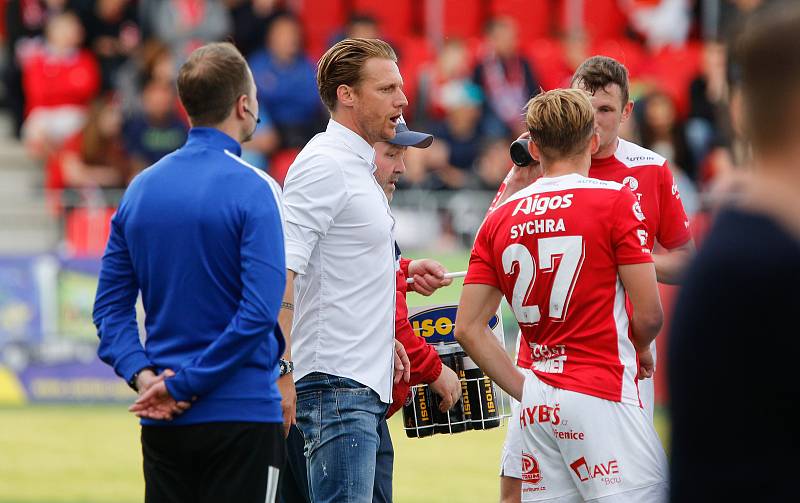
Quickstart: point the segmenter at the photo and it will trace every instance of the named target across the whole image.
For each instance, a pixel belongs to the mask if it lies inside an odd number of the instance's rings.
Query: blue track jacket
[[[128,382],[137,371],[153,366],[158,373],[169,367],[177,374],[165,382],[172,397],[180,401],[194,401],[190,409],[171,421],[142,420],[145,425],[176,425],[237,421],[282,423],[277,363],[284,350],[284,340],[276,321],[285,285],[285,255],[279,186],[268,176],[240,159],[240,144],[217,129],[193,127],[185,145],[138,175],[128,188],[112,221],[110,237],[103,258],[93,315],[100,339],[98,355]],[[140,290],[146,315],[144,348],[140,342],[134,306]]]

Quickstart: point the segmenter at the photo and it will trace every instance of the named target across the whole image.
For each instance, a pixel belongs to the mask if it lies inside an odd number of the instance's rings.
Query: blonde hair
[[[584,151],[588,144],[594,131],[594,112],[587,92],[579,89],[558,89],[538,94],[527,103],[526,124],[531,136],[531,140],[537,145],[543,157],[549,160],[572,157]]]
[[[317,81],[320,97],[330,112],[334,111],[337,100],[337,90],[340,85],[356,86],[362,81],[362,68],[370,58],[388,59],[397,63],[397,57],[395,52],[389,44],[379,39],[368,39],[357,38],[342,40],[326,51],[319,61],[317,73]]]

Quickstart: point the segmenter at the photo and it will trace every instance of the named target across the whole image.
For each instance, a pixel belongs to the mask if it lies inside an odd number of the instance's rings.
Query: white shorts
[[[501,455],[500,476],[506,476],[518,479],[522,479],[521,472],[521,430],[517,420],[509,420],[507,427],[507,431]],[[645,411],[652,423],[654,419],[654,378],[637,381],[640,400]],[[511,418],[517,418],[519,414],[519,402],[509,396],[511,405]],[[654,340],[651,344],[651,350],[655,363],[657,360],[656,344]],[[519,368],[526,377],[535,375],[531,370]],[[521,332],[519,332],[515,348],[519,348]]]
[[[500,472],[500,476],[505,476],[520,479],[522,478],[521,465],[522,467],[522,439],[521,437],[522,433],[519,421],[520,403],[510,396],[510,418],[507,424],[507,431],[501,455]],[[533,375],[532,371],[525,369],[520,369],[527,379],[529,375]]]
[[[589,501],[622,503],[659,503],[667,500],[667,459],[651,420],[642,408],[553,387],[542,382],[531,373],[526,378],[517,424],[521,442],[519,473],[522,480],[521,502],[543,501],[574,502]]]

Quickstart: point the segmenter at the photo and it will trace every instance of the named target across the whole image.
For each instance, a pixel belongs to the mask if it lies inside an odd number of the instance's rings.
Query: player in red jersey
[[[526,120],[531,136],[530,153],[541,162],[544,177],[508,198],[486,217],[475,241],[456,322],[456,338],[490,378],[522,403],[518,421],[523,436],[520,448],[521,496],[523,501],[553,501],[654,502],[666,499],[666,458],[651,421],[639,401],[637,378],[651,377],[653,368],[650,345],[661,326],[662,315],[644,216],[638,200],[625,185],[586,177],[600,138],[594,131],[594,114],[586,92],[576,89],[551,91],[540,95],[530,101]],[[520,371],[485,328],[504,294],[521,326],[524,345],[533,355],[530,371]],[[633,307],[632,317],[626,308],[626,295]]]
[[[640,203],[648,228],[647,248],[653,250],[656,242],[663,248],[653,255],[658,282],[668,284],[678,283],[694,251],[686,215],[666,159],[651,151],[618,137],[621,124],[629,119],[634,105],[629,99],[627,70],[622,64],[608,57],[596,56],[586,60],[576,71],[572,79],[572,87],[589,91],[595,114],[595,123],[600,137],[599,148],[592,156],[589,177],[613,181],[627,185]],[[518,501],[521,475],[519,471],[519,430],[513,422],[509,426],[501,460],[501,487],[502,501],[509,503]],[[541,174],[540,166],[534,165],[525,168],[513,167],[495,199],[493,207],[531,183]],[[639,390],[641,401],[652,419],[654,399],[653,380],[640,382]],[[532,361],[530,349],[524,345],[519,345],[518,364],[521,368],[528,368]],[[655,344],[652,349],[655,360]]]

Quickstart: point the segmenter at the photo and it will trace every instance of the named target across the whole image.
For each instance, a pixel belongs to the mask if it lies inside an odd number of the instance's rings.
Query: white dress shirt
[[[294,376],[295,382],[311,372],[321,372],[353,379],[377,392],[383,402],[390,404],[393,374],[395,293],[394,222],[385,194],[374,177],[375,150],[355,132],[330,119],[326,131],[315,136],[302,150],[290,168],[284,184],[284,210],[286,222],[287,268],[297,273],[295,280],[295,307],[292,334],[292,357],[295,364]]]

